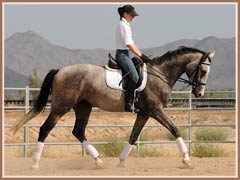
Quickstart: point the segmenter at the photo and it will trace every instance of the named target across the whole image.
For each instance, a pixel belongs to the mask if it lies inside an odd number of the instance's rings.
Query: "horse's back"
[[[77,79],[92,76],[96,73],[99,72],[103,71],[103,67],[91,64],[76,64],[74,65],[70,65],[60,68],[58,73],[56,75],[55,79],[66,81],[75,81]]]
[[[71,65],[65,66],[59,69],[59,74],[63,74],[66,73],[70,75],[71,73],[72,75],[81,74],[83,72],[87,73],[88,72],[92,71],[93,70],[102,69],[103,67],[97,65],[91,64],[73,64],[75,65]]]

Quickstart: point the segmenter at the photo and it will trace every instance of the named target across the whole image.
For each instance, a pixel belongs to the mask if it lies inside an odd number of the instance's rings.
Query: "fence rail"
[[[216,143],[236,143],[236,140],[209,141],[197,141],[192,138],[192,127],[211,127],[209,126],[217,127],[236,127],[236,124],[232,123],[224,124],[192,124],[192,110],[198,109],[199,110],[220,110],[225,109],[223,110],[229,109],[235,111],[235,95],[235,91],[208,91],[205,93],[231,93],[234,97],[228,98],[219,98],[223,101],[227,101],[234,105],[226,108],[226,106],[219,106],[212,108],[206,108],[206,106],[201,106],[197,107],[196,104],[193,108],[193,103],[195,100],[195,98],[192,98],[191,91],[173,91],[173,94],[185,94],[189,98],[181,98],[181,101],[187,102],[188,107],[181,107],[165,108],[165,111],[188,111],[188,124],[176,124],[177,127],[188,127],[188,139],[184,141],[189,145],[189,150],[191,155],[192,145],[194,143],[209,143],[207,142]],[[4,88],[5,91],[25,91],[25,96],[24,103],[20,106],[4,106],[4,110],[10,110],[15,109],[24,110],[26,114],[29,111],[31,102],[30,97],[30,91],[39,91],[39,88],[32,88],[26,87],[24,88]],[[24,146],[24,157],[28,157],[28,148],[35,145],[35,143],[29,143],[29,129],[35,127],[40,127],[40,125],[30,125],[28,124],[24,126],[24,143],[4,143],[4,146]],[[141,141],[138,139],[136,143],[137,147],[137,152],[140,156],[140,149],[142,144],[165,144],[174,143],[177,141],[166,141],[168,140],[160,141]],[[119,124],[121,125],[102,124],[97,125],[88,125],[87,128],[92,128],[115,127],[127,127],[131,128],[134,125]],[[49,142],[45,145],[80,145],[80,142]],[[150,128],[153,127],[164,127],[159,124],[152,124],[149,125],[144,126]],[[62,127],[71,128],[75,126],[71,125],[56,125],[56,127]],[[109,144],[113,142],[91,142],[94,144]],[[4,124],[4,128],[9,128],[13,125],[8,124]],[[82,148],[82,156],[84,156],[85,152],[83,145]],[[210,99],[219,103],[219,99],[217,100],[212,98]],[[47,109],[50,109],[50,101],[49,101]],[[125,141],[121,141],[117,143],[126,143]],[[208,101],[206,100],[202,100],[199,102]],[[173,103],[175,99],[173,97],[172,101]],[[100,109],[95,108],[96,111]]]

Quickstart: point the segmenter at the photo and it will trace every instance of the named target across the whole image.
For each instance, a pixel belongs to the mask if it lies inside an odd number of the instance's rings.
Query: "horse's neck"
[[[165,79],[170,87],[172,88],[176,82],[180,77],[182,74],[186,72],[186,66],[194,60],[192,59],[195,59],[196,54],[186,54],[182,55],[178,55],[177,59],[170,59],[169,61],[165,61],[165,62],[158,66],[159,70],[166,76]]]

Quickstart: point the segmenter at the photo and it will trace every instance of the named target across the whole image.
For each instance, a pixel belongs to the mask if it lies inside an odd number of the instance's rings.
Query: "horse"
[[[85,133],[92,107],[97,107],[105,111],[120,112],[124,112],[124,101],[125,91],[110,88],[106,85],[104,71],[104,66],[100,66],[89,64],[77,64],[63,67],[59,69],[53,69],[49,71],[44,80],[38,97],[31,110],[11,128],[14,135],[19,129],[42,111],[46,105],[49,96],[51,93],[51,110],[49,115],[41,127],[35,149],[32,157],[33,163],[33,168],[38,168],[40,159],[44,144],[45,139],[61,117],[66,114],[72,107],[76,115],[76,119],[72,134],[80,141],[87,151],[95,161],[96,167],[103,167],[103,161],[95,147],[86,138]],[[204,95],[206,83],[210,70],[211,61],[216,52],[205,52],[195,48],[189,47],[181,47],[168,52],[161,56],[153,58],[151,62],[147,64],[147,72],[148,74],[146,87],[138,94],[138,105],[140,110],[137,114],[136,118],[129,140],[126,144],[119,157],[120,161],[119,166],[124,166],[127,158],[141,131],[148,120],[151,117],[168,129],[175,138],[180,151],[182,155],[182,162],[188,167],[192,167],[188,150],[177,128],[164,112],[164,108],[167,107],[168,101],[171,95],[172,89],[176,81],[182,81],[191,85],[192,93],[195,97],[200,97]],[[180,77],[185,72],[189,80],[184,79]]]

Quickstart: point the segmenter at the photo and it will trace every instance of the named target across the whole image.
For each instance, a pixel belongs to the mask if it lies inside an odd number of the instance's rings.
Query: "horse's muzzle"
[[[201,97],[205,94],[201,92],[197,92],[196,88],[193,88],[192,91],[192,93],[196,98]]]

